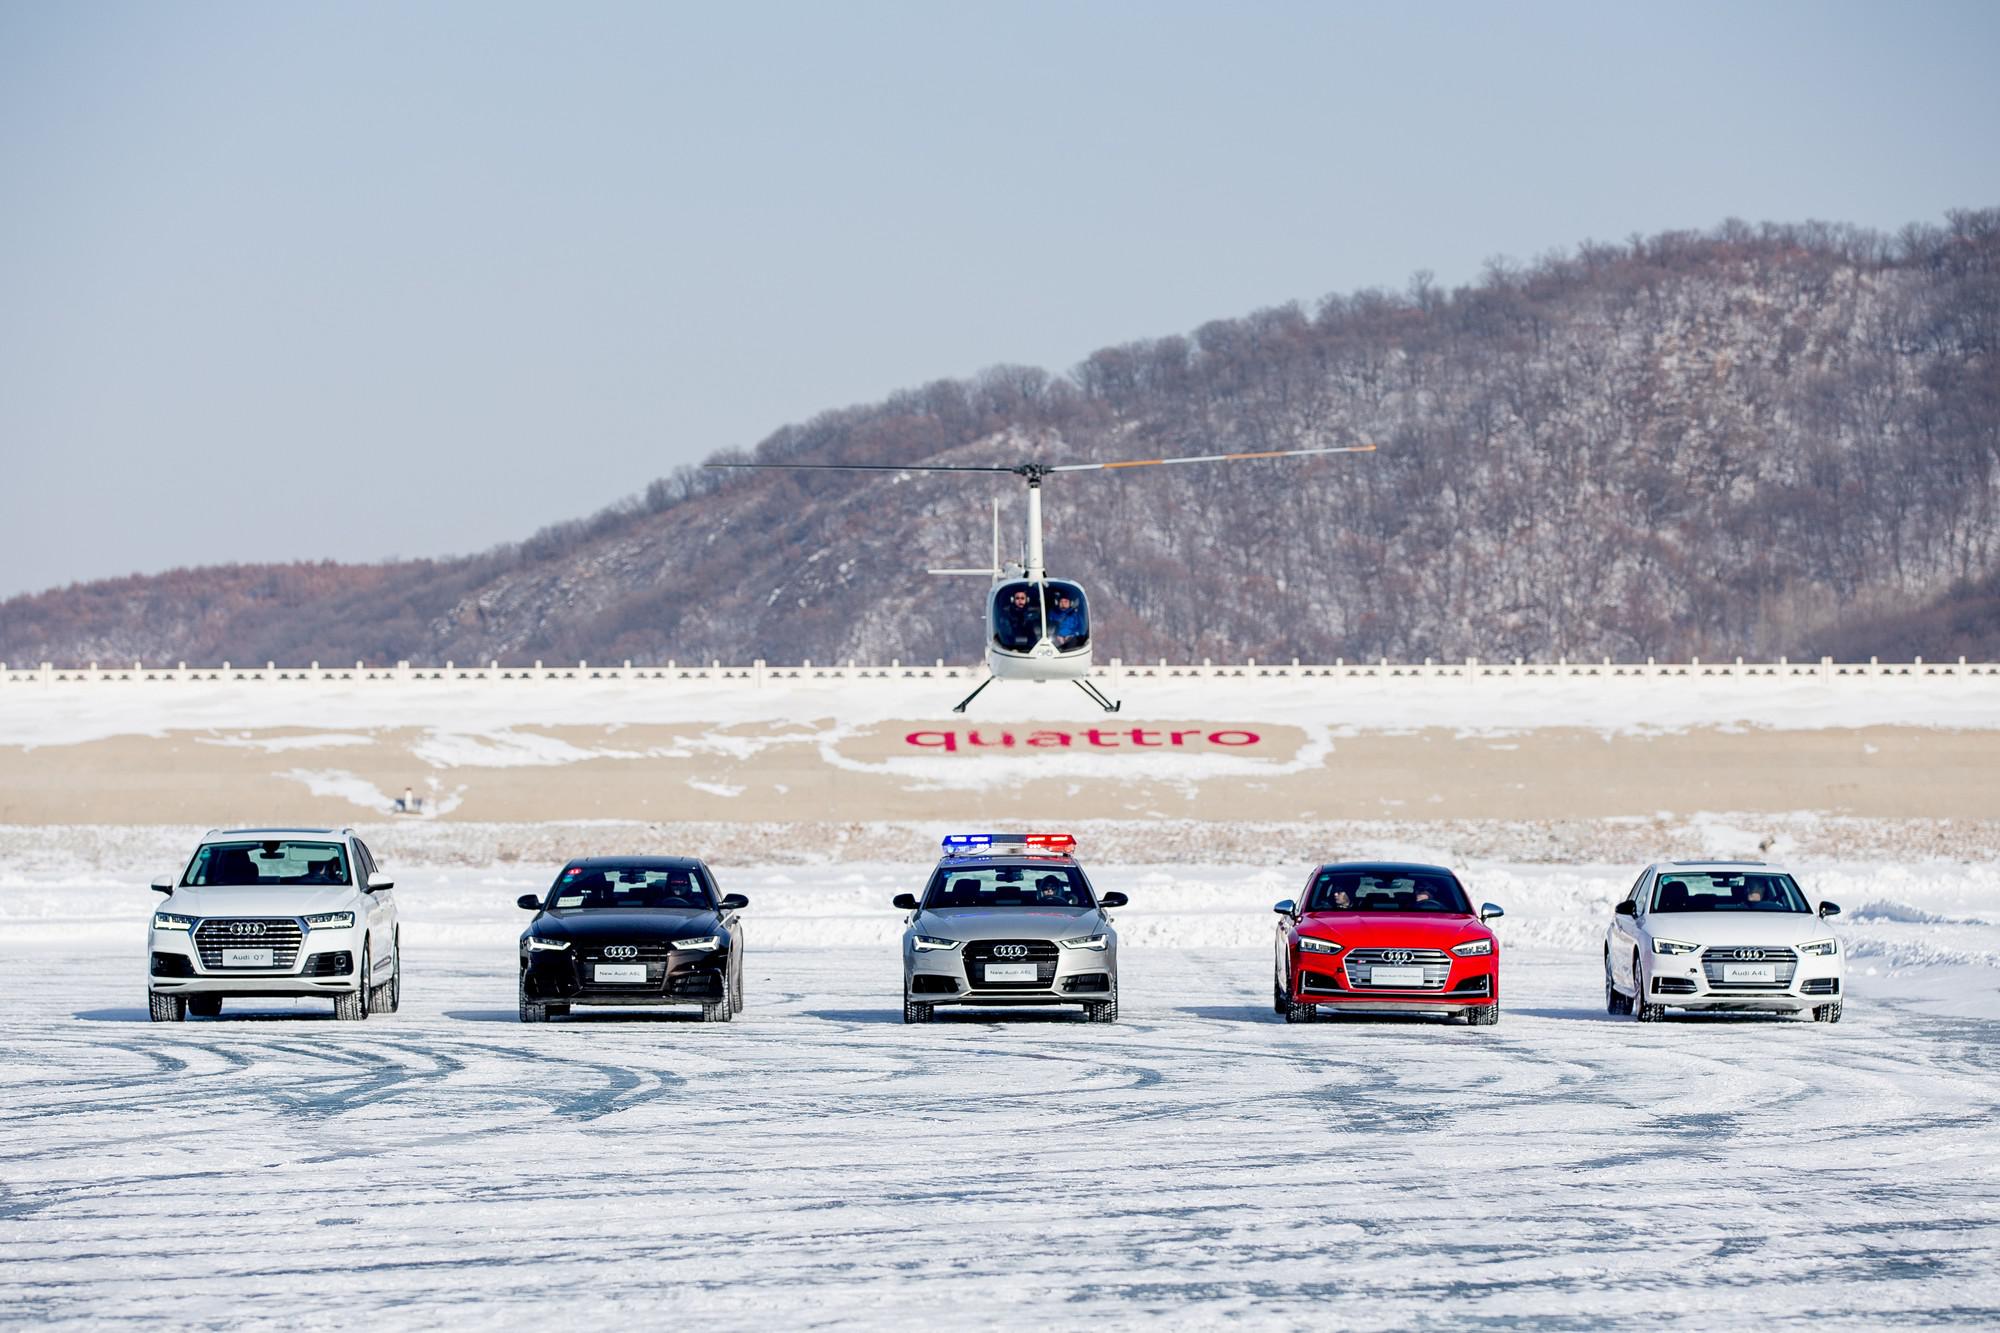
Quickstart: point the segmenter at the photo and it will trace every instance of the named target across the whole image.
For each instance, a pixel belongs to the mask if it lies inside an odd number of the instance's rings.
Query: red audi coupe
[[[1285,900],[1274,905],[1280,918],[1275,943],[1274,1010],[1291,1023],[1312,1021],[1320,1011],[1463,1015],[1471,1025],[1495,1025],[1499,1014],[1499,940],[1485,923],[1504,914],[1491,902],[1474,911],[1462,883],[1448,868],[1418,863],[1358,862],[1325,864],[1315,869],[1301,901]]]

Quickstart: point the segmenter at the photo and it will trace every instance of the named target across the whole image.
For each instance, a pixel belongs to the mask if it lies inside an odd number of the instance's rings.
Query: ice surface
[[[532,1028],[514,1019],[514,895],[545,885],[555,866],[431,864],[398,871],[411,973],[401,1014],[335,1025],[317,1003],[247,1002],[217,1022],[146,1023],[141,965],[149,860],[111,879],[95,858],[0,856],[0,1304],[7,1324],[567,1327],[938,1326],[1534,1327],[1658,1326],[1697,1311],[1703,1327],[1989,1325],[2000,1319],[2000,976],[1994,863],[1823,862],[1800,868],[1814,894],[1906,906],[1840,927],[1855,952],[1846,1021],[1836,1026],[1722,1017],[1643,1026],[1604,1015],[1594,941],[1628,866],[1473,863],[1474,894],[1506,905],[1502,1025],[1480,1030],[1422,1020],[1282,1025],[1270,1011],[1269,901],[1295,889],[1290,867],[1144,863],[1093,864],[1098,886],[1129,891],[1120,1025],[1017,1016],[900,1024],[891,896],[922,877],[907,861],[722,867],[725,888],[749,894],[748,1014],[726,1026],[616,1014]],[[104,841],[150,857],[157,837]]]

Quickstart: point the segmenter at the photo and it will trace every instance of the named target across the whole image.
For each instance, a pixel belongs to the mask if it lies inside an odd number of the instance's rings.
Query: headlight
[[[572,946],[568,940],[556,940],[530,936],[526,941],[526,947],[531,951],[560,951],[567,950]]]
[[[343,911],[306,916],[305,920],[308,927],[316,929],[339,929],[352,928],[355,920],[354,912]]]
[[[1102,934],[1092,936],[1063,939],[1058,942],[1063,948],[1103,951],[1107,946],[1109,936]]]
[[[1833,955],[1838,953],[1837,939],[1827,938],[1806,943],[1800,946],[1800,952],[1804,954],[1817,955]]]
[[[718,934],[706,936],[674,940],[671,947],[676,950],[699,951],[712,951],[718,948],[723,940]]]
[[[190,931],[197,923],[199,919],[161,912],[154,915],[152,919],[152,929],[164,931]]]
[[[1343,946],[1333,941],[1301,936],[1298,941],[1301,951],[1323,954],[1334,954],[1340,952]]]
[[[1654,939],[1652,946],[1653,953],[1660,955],[1683,955],[1695,952],[1698,946],[1691,943],[1662,939]]]
[[[1450,951],[1455,955],[1461,957],[1468,957],[1488,955],[1493,951],[1491,940],[1482,939],[1467,942],[1453,947]]]
[[[913,938],[914,949],[920,952],[957,949],[962,942],[948,939],[918,935]]]

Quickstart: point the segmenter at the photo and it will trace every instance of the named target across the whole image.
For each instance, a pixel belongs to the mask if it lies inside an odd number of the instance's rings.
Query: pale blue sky
[[[949,4],[0,3],[0,595],[87,578],[213,561],[464,553],[597,508],[680,464],[830,408],[1006,361],[1064,370],[1096,347],[1433,270],[1447,286],[1474,278],[1485,259],[1716,221],[1821,218],[1886,228],[2000,200],[2000,4]]]

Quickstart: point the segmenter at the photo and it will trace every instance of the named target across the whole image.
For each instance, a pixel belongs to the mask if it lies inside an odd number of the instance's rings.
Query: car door
[[[722,901],[726,894],[710,867],[704,862],[698,862],[701,877],[705,879],[716,902],[716,916],[718,927],[730,937],[730,974],[726,984],[731,987],[731,994],[739,982],[747,940],[739,915],[735,910],[722,907]]]
[[[1614,912],[1607,938],[1609,967],[1614,981],[1622,983],[1630,993],[1635,985],[1632,963],[1635,951],[1643,949],[1643,933],[1638,915],[1629,916]],[[1622,901],[1633,905],[1635,914],[1640,911],[1645,898],[1645,890],[1653,871],[1649,867],[1641,873]]]
[[[391,973],[394,948],[395,904],[392,891],[365,892],[361,895],[368,918],[368,940],[375,978],[386,980]],[[357,868],[363,877],[360,882],[364,887],[379,870],[369,849],[357,838],[354,844],[357,855]]]

